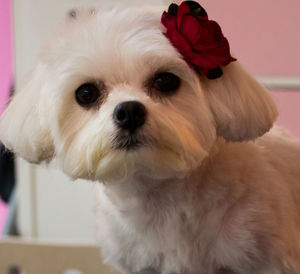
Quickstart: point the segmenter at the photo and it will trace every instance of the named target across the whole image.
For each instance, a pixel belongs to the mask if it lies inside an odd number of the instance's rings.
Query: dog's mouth
[[[114,149],[123,150],[133,150],[137,149],[142,146],[145,146],[147,142],[145,138],[145,137],[140,134],[126,132],[126,133],[119,131],[117,135],[115,136],[113,144]]]

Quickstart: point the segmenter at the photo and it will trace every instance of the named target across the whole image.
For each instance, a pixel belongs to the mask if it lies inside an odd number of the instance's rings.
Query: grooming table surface
[[[20,273],[33,274],[66,274],[70,273],[91,274],[119,274],[109,267],[101,263],[100,252],[99,248],[93,245],[71,244],[72,245],[66,244],[49,243],[37,241],[20,240],[15,238],[8,238],[0,241],[0,274],[9,274],[9,269],[12,267],[18,267],[22,272]]]

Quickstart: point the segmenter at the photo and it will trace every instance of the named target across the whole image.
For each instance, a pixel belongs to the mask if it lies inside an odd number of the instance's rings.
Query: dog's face
[[[258,137],[270,128],[276,115],[276,108],[261,86],[235,62],[224,69],[224,75],[218,80],[208,80],[198,76],[187,64],[163,34],[164,29],[160,22],[160,13],[136,9],[89,13],[82,12],[76,19],[68,23],[57,39],[46,48],[30,80],[21,92],[15,96],[0,121],[0,138],[8,148],[12,149],[31,162],[39,162],[57,157],[63,170],[73,178],[85,178],[93,180],[116,180],[132,176],[146,176],[157,179],[181,176],[200,165],[203,159],[208,156],[211,148],[219,136],[231,141],[241,141]]]

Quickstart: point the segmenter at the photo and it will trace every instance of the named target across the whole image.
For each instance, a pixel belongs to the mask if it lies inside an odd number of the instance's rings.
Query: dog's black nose
[[[120,128],[125,129],[133,133],[136,129],[140,127],[145,123],[146,115],[147,114],[146,109],[144,105],[137,101],[126,101],[128,102],[123,102],[117,105],[114,111],[113,116],[114,121]]]

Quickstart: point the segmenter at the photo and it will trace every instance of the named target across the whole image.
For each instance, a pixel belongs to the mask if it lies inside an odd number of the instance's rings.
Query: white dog
[[[223,67],[223,76],[214,80],[210,80],[194,71],[184,60],[164,34],[165,30],[160,21],[161,11],[146,9],[124,9],[118,10],[79,13],[76,19],[71,20],[52,44],[45,49],[29,82],[11,101],[0,121],[0,138],[7,148],[33,163],[47,162],[56,156],[63,171],[71,177],[88,179],[99,183],[98,197],[97,236],[105,261],[124,273],[159,274],[300,274],[300,142],[276,128],[269,132],[277,115],[277,110],[271,98],[260,84],[245,71],[237,61]]]

